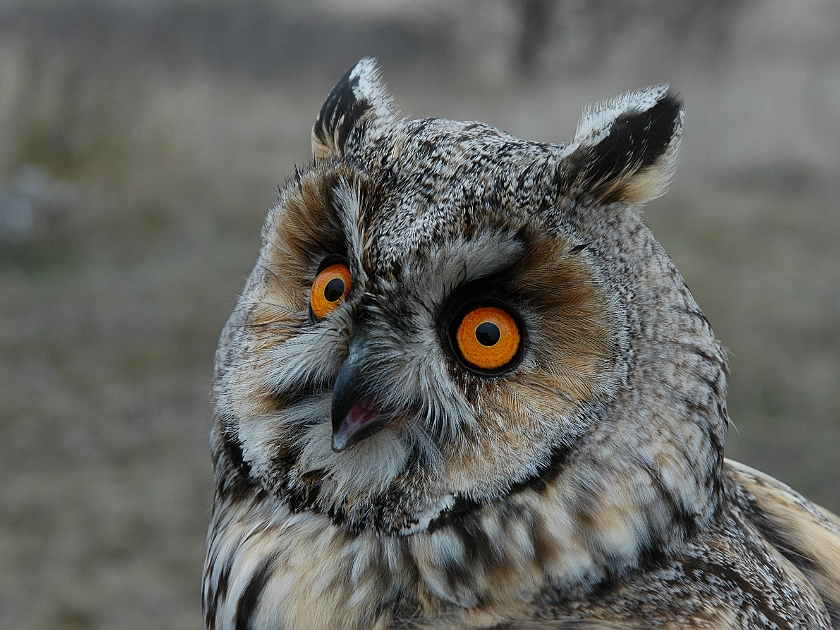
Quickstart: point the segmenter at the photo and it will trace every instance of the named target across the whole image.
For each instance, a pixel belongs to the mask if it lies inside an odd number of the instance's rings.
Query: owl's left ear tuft
[[[351,145],[356,145],[373,139],[383,134],[393,120],[391,98],[381,81],[375,59],[367,57],[361,60],[344,75],[331,91],[323,105],[312,130],[312,144],[314,157],[319,160],[327,159],[332,156],[342,157]]]
[[[669,91],[667,84],[627,93],[584,110],[575,137],[563,162],[570,194],[584,194],[605,203],[618,201],[633,204],[640,204],[659,196],[666,191],[672,178],[683,124],[684,112],[681,97]]]

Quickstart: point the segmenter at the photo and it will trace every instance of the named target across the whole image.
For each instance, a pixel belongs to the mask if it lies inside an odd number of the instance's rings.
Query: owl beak
[[[381,430],[387,419],[386,414],[371,401],[364,397],[364,383],[360,355],[352,351],[340,370],[334,385],[331,408],[332,424],[332,449],[338,453]]]

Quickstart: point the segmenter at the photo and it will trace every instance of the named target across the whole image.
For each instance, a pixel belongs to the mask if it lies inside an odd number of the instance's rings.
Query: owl
[[[682,102],[667,86],[648,87],[585,109],[573,140],[563,145],[522,141],[483,123],[398,119],[372,59],[362,59],[339,81],[325,101],[312,131],[313,162],[290,178],[267,216],[257,263],[222,334],[216,357],[211,445],[216,487],[203,580],[204,626],[214,630],[443,629],[840,628],[840,527],[836,518],[781,483],[722,456],[727,425],[725,353],[672,261],[642,222],[640,205],[664,192],[671,178],[683,123]]]

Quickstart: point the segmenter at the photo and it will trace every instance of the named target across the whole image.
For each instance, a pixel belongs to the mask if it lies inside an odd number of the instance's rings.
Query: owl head
[[[343,77],[328,96],[312,130],[314,161],[285,184],[265,223],[260,257],[222,337],[217,355],[214,394],[217,419],[212,438],[219,495],[233,499],[246,496],[328,516],[337,527],[403,536],[426,531],[514,494],[553,488],[569,511],[642,531],[666,530],[673,521],[691,524],[714,511],[726,419],[724,355],[679,273],[640,219],[640,205],[664,192],[672,175],[683,121],[682,101],[663,85],[635,91],[586,109],[572,141],[563,145],[523,141],[480,122],[397,119],[373,60],[364,58]]]

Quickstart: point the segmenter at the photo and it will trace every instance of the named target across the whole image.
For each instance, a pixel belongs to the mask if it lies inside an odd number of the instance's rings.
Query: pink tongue
[[[349,434],[353,434],[382,413],[381,409],[366,401],[361,401],[352,407],[344,422]]]

